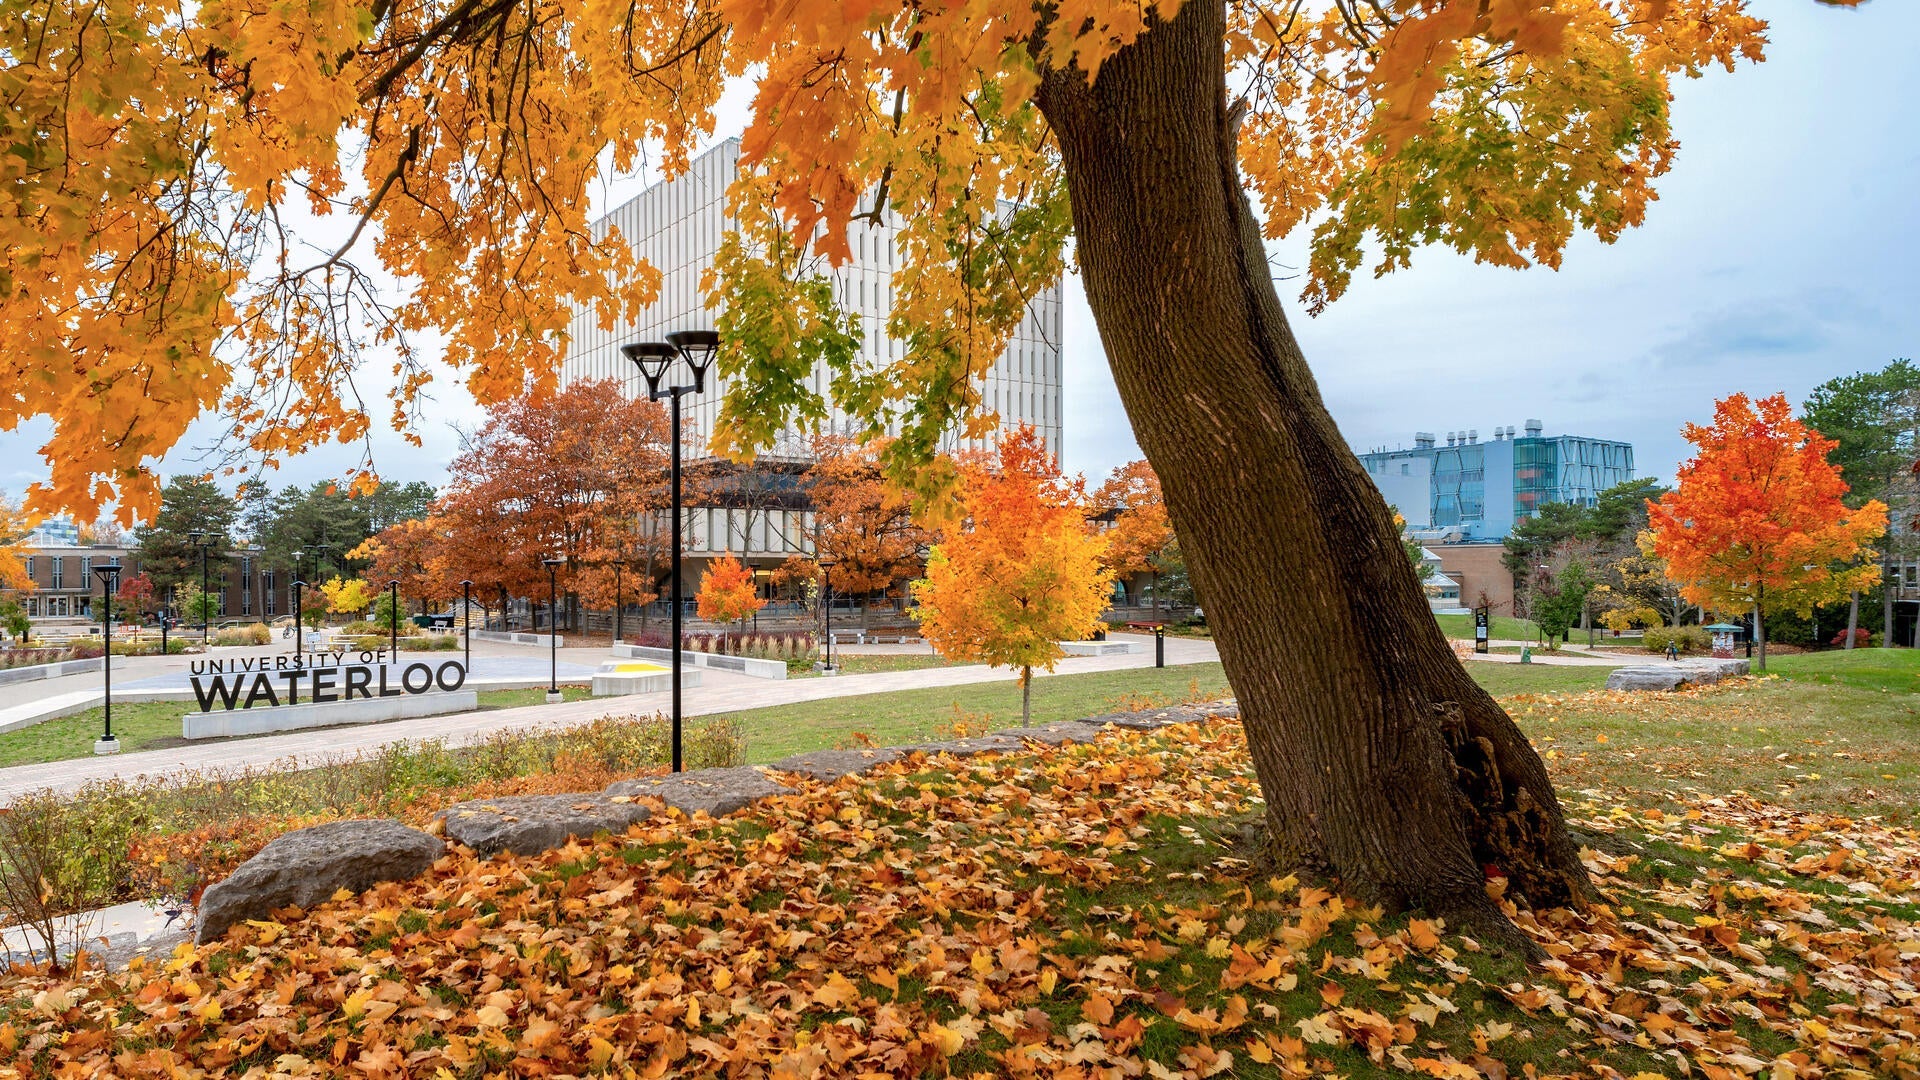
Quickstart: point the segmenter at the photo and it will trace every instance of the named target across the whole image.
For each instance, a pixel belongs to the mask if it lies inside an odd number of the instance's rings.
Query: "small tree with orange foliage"
[[[1873,585],[1881,574],[1869,545],[1886,531],[1887,505],[1876,500],[1851,510],[1841,501],[1848,488],[1826,456],[1837,443],[1818,434],[1793,417],[1786,397],[1779,393],[1755,402],[1738,393],[1717,402],[1712,426],[1687,425],[1683,433],[1699,452],[1679,469],[1677,489],[1649,504],[1653,554],[1667,562],[1667,575],[1682,584],[1682,595],[1692,603],[1722,611],[1751,611],[1756,625],[1759,670],[1766,669],[1764,618],[1769,605],[1806,613],[1816,603],[1836,601]]]
[[[1064,482],[1033,428],[1024,425],[1001,441],[997,462],[966,462],[961,473],[962,526],[944,536],[928,557],[926,577],[913,585],[922,631],[936,650],[948,658],[1020,668],[1023,725],[1030,722],[1031,672],[1036,665],[1050,671],[1061,656],[1060,640],[1085,638],[1095,630],[1110,602],[1112,570],[1101,564],[1108,542],[1088,529],[1082,482]]]
[[[756,613],[767,602],[758,596],[752,572],[729,553],[713,562],[703,574],[697,597],[697,612],[701,618],[726,625]]]
[[[1092,508],[1100,514],[1113,513],[1112,523],[1105,531],[1108,543],[1104,564],[1122,581],[1141,573],[1157,573],[1156,558],[1162,555],[1174,540],[1158,478],[1148,461],[1141,459],[1118,466],[1092,495]]]

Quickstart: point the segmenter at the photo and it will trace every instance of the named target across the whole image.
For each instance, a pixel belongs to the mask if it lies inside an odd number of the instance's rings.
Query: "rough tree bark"
[[[1507,874],[1511,891],[1542,905],[1582,902],[1592,892],[1543,764],[1516,726],[1463,669],[1434,621],[1386,506],[1329,416],[1281,306],[1236,163],[1237,109],[1227,101],[1220,0],[1196,0],[1106,63],[1092,87],[1073,71],[1046,74],[1039,100],[1061,146],[1072,205],[1077,254],[1092,311],[1137,439],[1162,481],[1170,516],[1240,705],[1276,855],[1305,870],[1334,874],[1359,895],[1394,908],[1437,912],[1520,940],[1485,895],[1487,872]]]

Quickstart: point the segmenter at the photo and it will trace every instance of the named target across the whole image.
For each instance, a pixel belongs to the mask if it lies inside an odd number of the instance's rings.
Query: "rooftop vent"
[[[1431,432],[1416,432],[1414,436],[1415,449],[1421,449],[1432,448],[1435,444],[1435,434]]]
[[[1471,444],[1477,444],[1478,440],[1478,433],[1477,429],[1470,429],[1467,434],[1467,441]]]
[[[1525,424],[1525,432],[1528,437],[1539,437],[1543,431],[1543,425],[1541,421],[1537,419],[1528,419]]]

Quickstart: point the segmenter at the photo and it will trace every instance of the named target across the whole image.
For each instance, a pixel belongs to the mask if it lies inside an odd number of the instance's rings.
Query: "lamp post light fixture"
[[[682,560],[681,397],[703,393],[706,375],[719,345],[719,334],[709,329],[669,333],[666,342],[644,342],[621,346],[621,353],[636,365],[647,384],[650,401],[667,400],[671,419],[670,476],[670,501],[672,520],[670,647],[672,676],[671,733],[671,772],[683,771],[682,744],[683,697],[682,692],[683,651],[682,634]],[[684,358],[694,381],[685,385],[662,385],[673,363]]]
[[[388,589],[389,597],[390,645],[390,661],[397,663],[398,647],[397,643],[398,633],[397,629],[399,596],[398,595],[399,581],[395,579],[390,581]]]
[[[461,612],[463,632],[463,665],[471,672],[471,595],[472,581],[463,579],[460,583],[463,591],[463,602]]]
[[[103,628],[104,642],[103,665],[103,703],[104,723],[103,736],[95,743],[94,753],[98,755],[115,754],[120,751],[120,743],[114,735],[111,724],[111,645],[112,595],[120,569],[118,565],[94,567],[93,573],[100,578],[103,594]]]
[[[560,703],[562,697],[557,685],[557,638],[554,615],[557,608],[557,568],[566,561],[562,558],[548,558],[542,560],[542,564],[548,569],[550,582],[549,619],[548,625],[550,648],[550,683],[546,698],[548,704]]]

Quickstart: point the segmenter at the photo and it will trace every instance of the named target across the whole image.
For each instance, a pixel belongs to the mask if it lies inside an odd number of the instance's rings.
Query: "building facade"
[[[646,392],[634,365],[619,352],[621,344],[663,340],[669,332],[713,327],[715,312],[709,309],[699,286],[732,222],[726,216],[724,195],[739,170],[740,141],[729,138],[693,160],[683,175],[654,185],[595,223],[597,232],[616,225],[639,255],[661,272],[660,297],[637,321],[602,331],[592,308],[577,309],[569,329],[570,343],[563,380],[618,378],[632,397]],[[1035,295],[1005,352],[990,371],[983,386],[984,406],[997,413],[1006,427],[1031,423],[1057,458],[1062,450],[1061,380],[1062,301],[1058,281]],[[841,308],[859,319],[863,330],[862,359],[877,366],[902,356],[903,344],[886,335],[895,271],[904,269],[894,240],[900,220],[889,210],[881,223],[856,223],[849,239],[851,261],[828,272]],[[684,422],[696,445],[703,445],[717,418],[726,383],[710,374],[708,393],[684,401]],[[831,375],[823,363],[812,373],[811,389],[827,398]],[[848,430],[846,413],[831,406],[823,427],[831,432]],[[777,441],[784,454],[805,447],[797,432]],[[993,440],[950,440],[949,448],[978,448]]]
[[[1545,434],[1540,420],[1527,420],[1522,434],[1510,426],[1493,428],[1493,439],[1482,443],[1476,430],[1448,432],[1444,446],[1432,432],[1416,433],[1413,448],[1375,450],[1359,455],[1371,479],[1406,522],[1409,534],[1421,540],[1445,543],[1500,540],[1521,520],[1554,501],[1590,507],[1603,490],[1633,478],[1633,451],[1630,443],[1581,436]]]
[[[119,566],[121,582],[144,571],[136,550],[121,545],[73,546],[45,546],[37,548],[23,560],[34,589],[8,594],[35,623],[85,622],[94,618],[102,592],[101,580],[94,574],[95,567]],[[207,563],[208,590],[219,599],[216,620],[269,621],[292,613],[291,574],[268,565],[258,549],[240,548],[223,557],[209,552]],[[174,607],[172,596],[157,596],[148,607]]]

